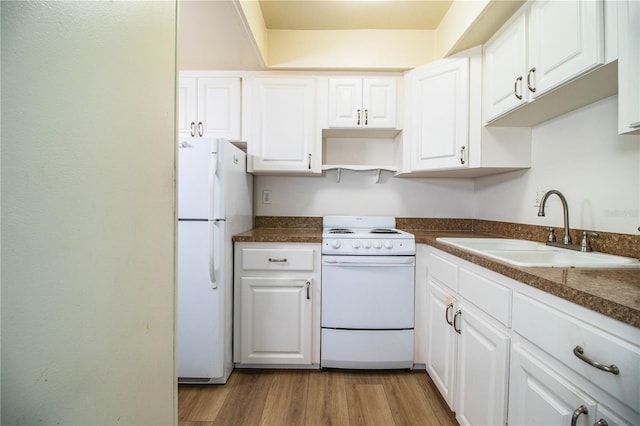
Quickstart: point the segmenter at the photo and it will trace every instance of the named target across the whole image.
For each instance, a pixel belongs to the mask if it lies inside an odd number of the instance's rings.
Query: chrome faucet
[[[557,190],[550,190],[545,193],[541,199],[538,214],[538,216],[545,216],[545,204],[549,196],[556,194],[560,199],[562,204],[564,217],[564,232],[562,244],[557,243],[554,245],[563,245],[567,246],[572,244],[572,243],[569,231],[569,214],[567,201],[563,194]],[[547,242],[550,246],[555,244],[550,244]]]

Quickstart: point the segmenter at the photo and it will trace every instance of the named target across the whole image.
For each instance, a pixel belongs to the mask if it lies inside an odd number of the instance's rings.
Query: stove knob
[[[393,247],[393,242],[388,240],[384,242],[384,247],[387,249],[392,249]]]
[[[375,241],[373,247],[376,249],[381,249],[382,247],[382,245],[380,241]]]
[[[361,247],[361,245],[359,241],[355,240],[352,243],[352,247],[355,249],[357,249]]]
[[[362,246],[363,248],[368,249],[370,248],[370,244],[367,240],[363,241]]]
[[[332,240],[330,243],[331,248],[336,249],[340,248],[341,247],[341,243],[340,240]]]

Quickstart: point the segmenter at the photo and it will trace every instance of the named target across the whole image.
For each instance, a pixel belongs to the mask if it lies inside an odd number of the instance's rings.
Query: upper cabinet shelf
[[[617,38],[615,2],[607,2],[606,10],[602,0],[579,0],[561,1],[537,0],[527,4],[503,26],[484,47],[483,62],[483,99],[484,121],[487,125],[502,126],[533,126],[547,120],[616,93],[617,89],[617,76],[615,43],[605,44],[605,38]]]

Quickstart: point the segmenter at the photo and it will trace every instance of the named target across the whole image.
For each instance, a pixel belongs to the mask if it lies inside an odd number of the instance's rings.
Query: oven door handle
[[[350,266],[400,266],[415,265],[415,257],[411,256],[395,257],[362,256],[354,257],[350,256],[330,257],[325,256],[322,260],[323,264],[331,265]]]

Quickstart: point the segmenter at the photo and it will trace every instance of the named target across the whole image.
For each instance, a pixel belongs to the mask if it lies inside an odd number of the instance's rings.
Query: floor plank
[[[348,409],[349,413],[349,421],[351,426],[388,426],[395,425],[391,411],[387,401],[383,384],[351,384],[346,387]]]
[[[232,372],[232,376],[236,375],[238,380],[231,383],[226,383],[232,385],[229,394],[225,400],[213,424],[228,426],[235,425],[239,426],[254,425],[259,425],[266,401],[273,379],[273,373],[277,370],[248,370],[238,374]]]
[[[412,426],[457,426],[455,414],[451,412],[426,372],[338,370],[322,371],[317,370],[235,369],[226,385],[180,385],[178,393],[178,410],[179,426],[215,426],[219,425],[266,426]]]
[[[349,420],[344,373],[316,371],[309,374],[307,404],[305,420],[305,426],[332,426],[349,425]]]
[[[262,426],[300,425],[304,424],[307,398],[308,384],[309,374],[304,371],[298,370],[289,371],[287,370],[280,370],[275,373],[268,393],[260,424]]]

